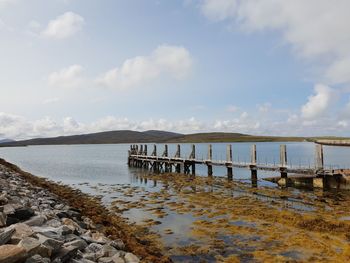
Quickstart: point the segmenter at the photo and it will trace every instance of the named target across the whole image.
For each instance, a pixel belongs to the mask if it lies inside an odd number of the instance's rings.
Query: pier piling
[[[227,178],[230,180],[234,179],[233,178],[233,172],[232,159],[233,161],[232,156],[232,146],[230,143],[228,146],[227,144],[226,153],[226,160],[227,174]]]
[[[212,160],[212,146],[210,143],[208,146],[208,157],[207,164],[208,176],[211,177],[212,177],[213,173]]]
[[[280,168],[281,178],[287,178],[287,149],[286,145],[280,145]]]

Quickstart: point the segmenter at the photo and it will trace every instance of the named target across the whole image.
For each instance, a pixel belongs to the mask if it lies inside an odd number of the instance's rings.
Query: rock
[[[9,240],[10,242],[10,240],[12,236],[15,231],[14,227],[13,229],[9,229],[5,230],[4,231],[0,233],[0,246],[6,244]]]
[[[67,218],[63,218],[62,221],[62,223],[68,227],[73,231],[75,231],[79,233],[81,233],[81,229],[79,225],[71,219]]]
[[[14,228],[15,230],[14,234],[12,235],[11,242],[13,243],[17,243],[22,239],[26,237],[29,237],[33,235],[34,233],[32,229],[27,225],[23,223],[18,223],[9,227],[10,228]]]
[[[117,254],[119,251],[113,247],[109,245],[103,245],[102,249],[100,251],[96,252],[98,258],[103,257],[111,257]]]
[[[95,243],[91,243],[86,249],[86,252],[91,253],[96,253],[102,250],[103,248],[104,247],[100,244]]]
[[[128,263],[136,263],[140,262],[140,259],[135,255],[131,253],[126,253],[124,257],[125,262]]]
[[[87,228],[92,229],[96,229],[96,226],[95,225],[90,218],[84,218],[83,221],[87,226]]]
[[[63,209],[65,205],[63,204],[57,204],[53,207],[58,210],[59,210]]]
[[[51,262],[49,258],[46,258],[39,255],[35,255],[31,257],[26,260],[25,263],[49,263]]]
[[[0,196],[0,205],[4,205],[8,203],[7,194],[7,192],[3,192]]]
[[[35,216],[24,222],[26,224],[30,226],[41,226],[45,223],[46,219],[44,216],[42,216],[38,215],[40,216]]]
[[[59,211],[61,212],[56,213],[56,216],[59,218],[69,218],[69,217],[68,213],[64,211]]]
[[[65,225],[62,226],[61,225],[58,229],[60,234],[61,232],[61,235],[66,235],[73,234],[73,232],[71,228]]]
[[[95,262],[97,257],[96,258],[96,254],[94,253],[85,253],[84,255],[83,253],[83,258],[87,260],[89,260]]]
[[[84,258],[82,259],[73,259],[69,262],[72,263],[95,263],[95,261],[92,261]]]
[[[41,244],[40,241],[34,238],[28,237],[26,237],[19,242],[18,246],[23,247],[26,251],[28,255],[32,256],[36,254],[43,257],[50,257],[52,253],[52,249],[48,247]]]
[[[94,232],[96,233],[92,233],[91,237],[94,242],[94,243],[98,243],[103,245],[109,242],[109,239],[103,235],[103,234],[99,232]]]
[[[68,261],[73,257],[75,256],[78,250],[78,248],[73,246],[67,246],[69,247],[64,247],[60,249],[57,253],[55,258],[53,262],[60,262],[64,263]]]
[[[68,246],[73,246],[78,247],[79,250],[83,250],[84,249],[88,246],[86,242],[85,241],[81,239],[76,239],[78,240],[74,240],[70,242],[65,243],[64,245],[65,247]]]
[[[29,237],[24,237],[18,244],[18,246],[23,247],[29,255],[33,255],[37,253],[33,253],[41,244],[38,239],[33,238]]]
[[[23,207],[23,208],[16,209],[14,215],[14,217],[20,220],[26,220],[30,218],[35,214],[33,209],[27,207]]]
[[[121,239],[117,239],[112,241],[108,244],[111,246],[119,250],[123,250],[125,249],[125,245],[123,241]]]
[[[79,221],[76,221],[78,225],[79,225],[81,229],[87,229],[88,227],[88,225],[83,222],[78,220]]]
[[[4,212],[9,215],[9,214],[13,214],[15,213],[15,209],[20,207],[15,207],[15,205],[11,204],[6,204],[5,206],[4,204],[4,209],[3,213]]]
[[[124,259],[118,255],[116,255],[112,257],[113,263],[125,263]]]
[[[14,245],[4,245],[0,247],[0,262],[3,263],[15,263],[25,259],[27,255],[26,250],[22,247],[21,247]]]
[[[0,227],[4,227],[8,224],[6,223],[7,221],[7,214],[3,212],[0,212]]]
[[[7,218],[6,225],[8,226],[19,223],[21,221],[18,219],[8,215]]]
[[[60,227],[62,225],[60,220],[56,219],[52,219],[46,222],[47,227],[48,226],[56,228]]]
[[[59,233],[59,229],[51,227],[33,227],[32,230],[38,234],[39,234],[43,235],[49,238],[55,239],[63,241],[65,239]]]
[[[110,257],[101,257],[103,258],[99,258],[98,263],[114,263],[113,259]]]
[[[44,246],[50,248],[53,252],[54,253],[60,249],[62,247],[63,243],[62,241],[50,238],[46,236],[41,234],[37,234],[38,239],[39,237],[39,242]]]
[[[69,234],[65,236],[65,242],[70,242],[74,240],[81,239],[81,238],[76,235],[72,234]]]

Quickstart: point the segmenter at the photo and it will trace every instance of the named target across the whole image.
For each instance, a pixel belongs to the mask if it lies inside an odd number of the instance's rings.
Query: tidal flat
[[[300,190],[293,188],[280,188],[263,186],[255,187],[250,184],[237,181],[230,181],[221,177],[194,177],[176,174],[154,174],[144,173],[137,176],[133,184],[110,184],[84,185],[92,188],[99,193],[102,201],[114,213],[121,214],[130,221],[148,228],[154,233],[153,238],[162,243],[162,252],[176,262],[323,262],[348,262],[350,258],[350,192],[340,192]]]

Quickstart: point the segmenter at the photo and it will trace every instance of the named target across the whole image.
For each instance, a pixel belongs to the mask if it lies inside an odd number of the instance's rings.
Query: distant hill
[[[301,137],[289,137],[267,136],[259,136],[236,133],[211,132],[213,133],[201,133],[189,134],[178,137],[168,139],[168,142],[188,143],[191,142],[195,143],[208,142],[270,142],[277,141],[275,142],[282,141],[303,141],[307,138]]]
[[[121,130],[119,131],[111,131],[79,135],[65,136],[56,137],[50,138],[38,138],[26,140],[3,143],[1,146],[15,146],[38,145],[51,145],[74,144],[105,144],[128,143],[142,143],[161,142],[169,140],[173,138],[180,137],[184,135],[177,133],[162,131],[155,131],[153,130],[142,132],[127,130]]]
[[[127,130],[121,130],[119,131],[111,131],[87,134],[80,135],[53,137],[55,138],[39,138],[27,140],[0,143],[0,147],[36,145],[52,145],[75,144],[104,144],[133,143],[198,143],[221,142],[274,142],[313,141],[317,138],[307,137],[289,137],[267,136],[260,136],[237,133],[228,133],[218,132],[206,133],[184,134],[164,131],[152,130],[142,132]],[[317,139],[321,139],[334,138],[332,137],[318,137]],[[336,138],[340,140],[345,138]]]
[[[5,143],[16,142],[14,140],[8,139],[0,139],[0,145],[1,143]]]

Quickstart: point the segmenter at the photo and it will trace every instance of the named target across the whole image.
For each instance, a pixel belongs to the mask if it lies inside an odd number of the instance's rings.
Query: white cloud
[[[101,84],[108,87],[116,89],[126,89],[137,86],[156,79],[164,75],[168,75],[177,79],[182,79],[188,75],[192,67],[192,59],[188,50],[183,47],[179,46],[161,45],[154,50],[149,56],[140,56],[126,60],[120,68],[115,68],[108,71],[97,79],[97,83]]]
[[[303,105],[301,110],[302,114],[302,117],[307,120],[311,120],[324,116],[333,104],[337,99],[337,95],[336,92],[327,86],[320,84],[319,84],[314,87],[314,92],[316,93],[308,98],[308,102],[304,105]]]
[[[326,75],[331,82],[335,84],[344,83],[350,83],[350,56],[347,57],[341,58],[340,58],[332,63],[328,69],[326,73]]]
[[[292,45],[297,54],[308,59],[316,59],[318,64],[320,60],[329,61],[323,65],[329,79],[332,83],[350,83],[350,69],[349,65],[350,49],[350,18],[349,14],[350,6],[350,1],[346,0],[331,1],[327,0],[248,0],[241,1],[237,0],[202,0],[200,6],[203,14],[210,19],[219,20],[227,20],[240,25],[243,30],[247,32],[270,30],[274,30],[280,32],[286,42]]]
[[[261,105],[258,105],[258,111],[261,113],[265,113],[269,112],[272,106],[272,104],[268,102]]]
[[[10,4],[14,3],[14,2],[18,0],[0,0],[0,8],[3,8]]]
[[[216,21],[220,21],[234,16],[237,10],[237,4],[238,4],[236,0],[204,0],[200,6],[202,13],[210,19]]]
[[[262,118],[254,114],[249,114],[245,111],[239,116],[235,118],[225,119],[218,119],[214,121],[200,121],[193,117],[186,119],[175,120],[161,119],[133,120],[126,118],[120,118],[113,116],[108,116],[89,123],[82,123],[71,117],[67,117],[60,121],[47,117],[33,121],[20,116],[0,112],[0,138],[25,139],[39,137],[49,137],[99,132],[114,130],[134,130],[141,131],[154,129],[171,131],[183,133],[208,132],[235,132],[248,134],[269,135],[300,136],[333,135],[347,135],[350,131],[350,123],[348,118],[339,119],[339,116],[325,116],[320,119],[305,119],[296,114],[287,114],[281,119],[276,120],[270,115]],[[334,123],[334,125],[329,125],[329,123]],[[310,100],[315,102],[315,99]]]
[[[66,88],[72,88],[79,87],[83,82],[83,80],[82,73],[84,69],[81,65],[76,64],[52,73],[48,76],[48,83],[50,86]]]
[[[60,101],[60,99],[56,97],[52,98],[49,98],[44,100],[43,103],[44,104],[51,104],[56,103]]]
[[[81,30],[85,22],[83,17],[75,13],[71,12],[67,12],[60,16],[59,16],[55,19],[50,21],[47,26],[46,29],[41,32],[41,35],[48,38],[59,39],[64,39],[72,36]]]
[[[12,27],[7,24],[0,18],[0,32],[3,31],[9,32],[13,32],[14,30]]]

